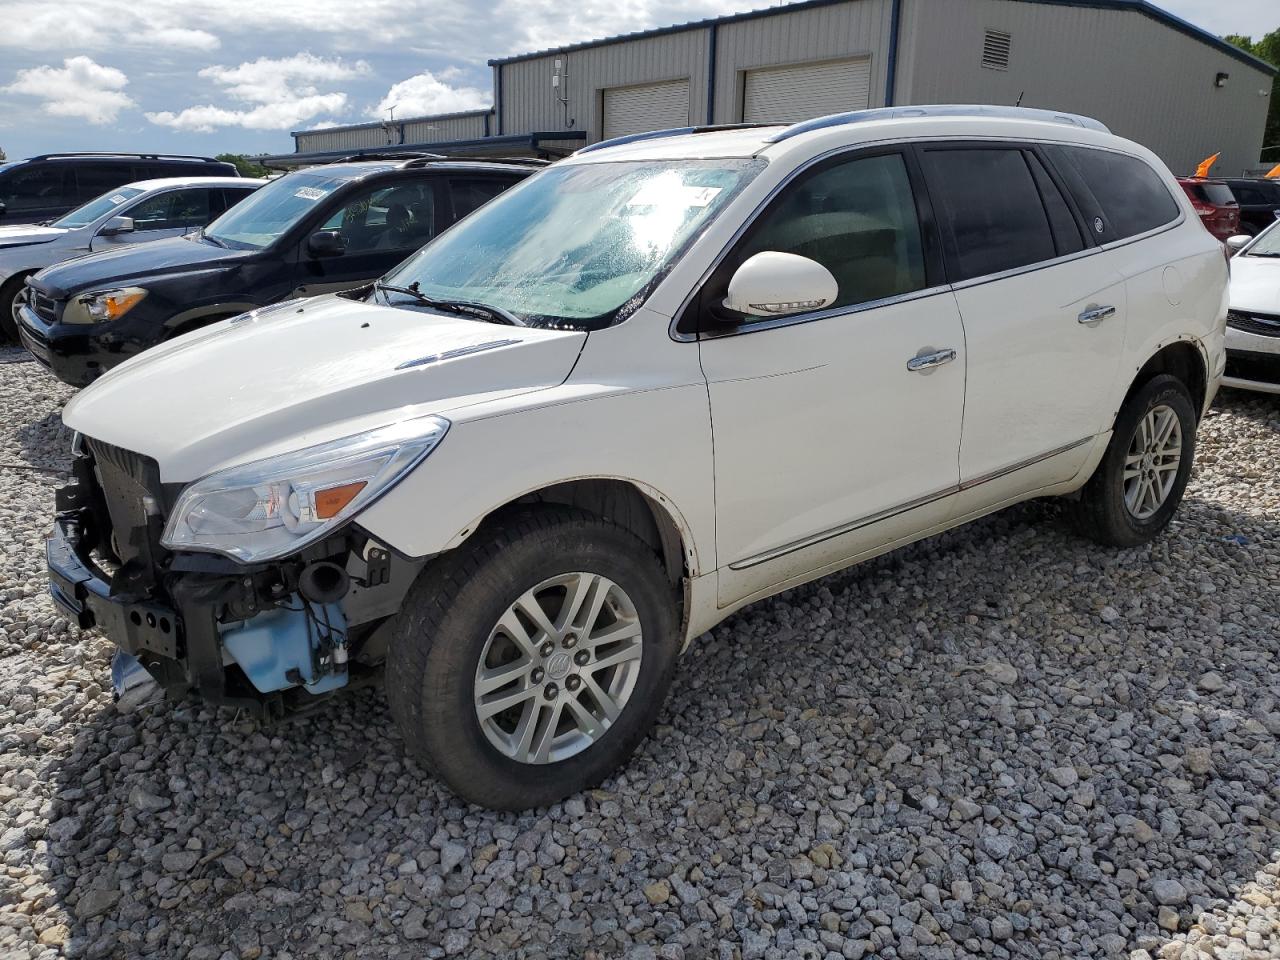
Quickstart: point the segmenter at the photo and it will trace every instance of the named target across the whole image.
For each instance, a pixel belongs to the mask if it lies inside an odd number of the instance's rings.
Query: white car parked
[[[1231,261],[1230,302],[1226,334],[1227,364],[1223,384],[1236,388],[1280,395],[1280,228],[1279,220],[1255,237],[1231,237],[1227,245],[1236,251]]]
[[[1005,108],[943,107],[858,112],[787,126],[657,133],[590,147],[527,180],[451,228],[369,290],[257,310],[158,347],[108,373],[68,403],[63,419],[78,433],[75,483],[61,491],[48,556],[53,596],[85,626],[98,625],[121,647],[121,673],[145,669],[169,691],[274,711],[315,703],[314,696],[384,674],[389,700],[408,749],[466,799],[500,809],[541,806],[600,781],[628,757],[658,715],[682,648],[743,605],[1031,497],[1066,496],[1084,532],[1108,545],[1139,545],[1160,533],[1179,504],[1192,464],[1197,426],[1223,375],[1227,262],[1167,169],[1152,153],[1081,117]]]
[[[26,277],[45,267],[87,254],[113,250],[125,246],[182,235],[203,227],[268,181],[262,179],[192,176],[145,180],[114,188],[54,220],[39,224],[0,225],[0,333],[17,343],[16,303]]]

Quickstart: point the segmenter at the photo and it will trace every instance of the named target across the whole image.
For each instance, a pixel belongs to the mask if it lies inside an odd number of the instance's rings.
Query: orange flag
[[[1265,176],[1266,179],[1280,178],[1280,164],[1278,164],[1268,172]]]
[[[1197,168],[1195,176],[1203,178],[1208,177],[1209,171],[1212,166],[1220,156],[1220,152],[1207,158],[1201,162]]]

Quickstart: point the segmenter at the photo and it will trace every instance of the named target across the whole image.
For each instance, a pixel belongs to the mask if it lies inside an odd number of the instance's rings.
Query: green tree
[[[1264,151],[1262,158],[1264,162],[1280,162],[1280,73],[1273,80],[1269,110],[1264,137]],[[1280,28],[1269,33],[1256,42],[1250,37],[1238,35],[1228,35],[1224,39],[1228,42],[1265,61],[1280,69]]]
[[[242,177],[263,178],[269,175],[270,171],[253,157],[239,154],[223,153],[215,156],[216,160],[234,164]]]

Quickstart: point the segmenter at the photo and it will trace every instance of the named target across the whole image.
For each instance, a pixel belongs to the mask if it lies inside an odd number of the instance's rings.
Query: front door
[[[104,233],[105,225],[91,240],[91,250],[95,252],[113,249],[123,246],[180,236],[206,225],[210,220],[210,204],[220,198],[208,187],[192,187],[178,190],[172,190],[148,197],[116,211],[114,215],[132,218],[134,230],[122,233]]]
[[[713,426],[720,600],[724,606],[781,583],[800,578],[944,519],[957,483],[965,378],[965,342],[955,298],[942,284],[935,245],[921,228],[927,201],[913,185],[914,160],[899,151],[847,154],[811,168],[785,187],[710,278],[699,299],[701,361],[708,384]],[[838,300],[822,311],[783,318],[748,318],[738,326],[716,325],[716,310],[734,269],[747,258],[766,249],[799,254],[823,263],[838,281]]]
[[[308,250],[308,238],[304,237],[298,256],[297,282],[292,296],[311,296],[357,288],[383,275],[430,240],[437,231],[436,193],[434,181],[427,177],[412,179],[399,179],[392,184],[383,182],[366,186],[338,200],[336,206],[324,215],[313,230],[339,233],[344,245],[344,252],[338,256],[317,257]]]

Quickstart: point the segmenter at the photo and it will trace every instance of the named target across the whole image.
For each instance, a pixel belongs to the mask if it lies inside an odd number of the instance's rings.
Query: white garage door
[[[655,130],[689,125],[689,82],[684,80],[646,85],[604,89],[603,94],[603,138],[607,139]]]
[[[758,69],[746,72],[744,88],[744,122],[798,121],[824,115],[868,108],[869,102],[870,78],[870,58]]]

